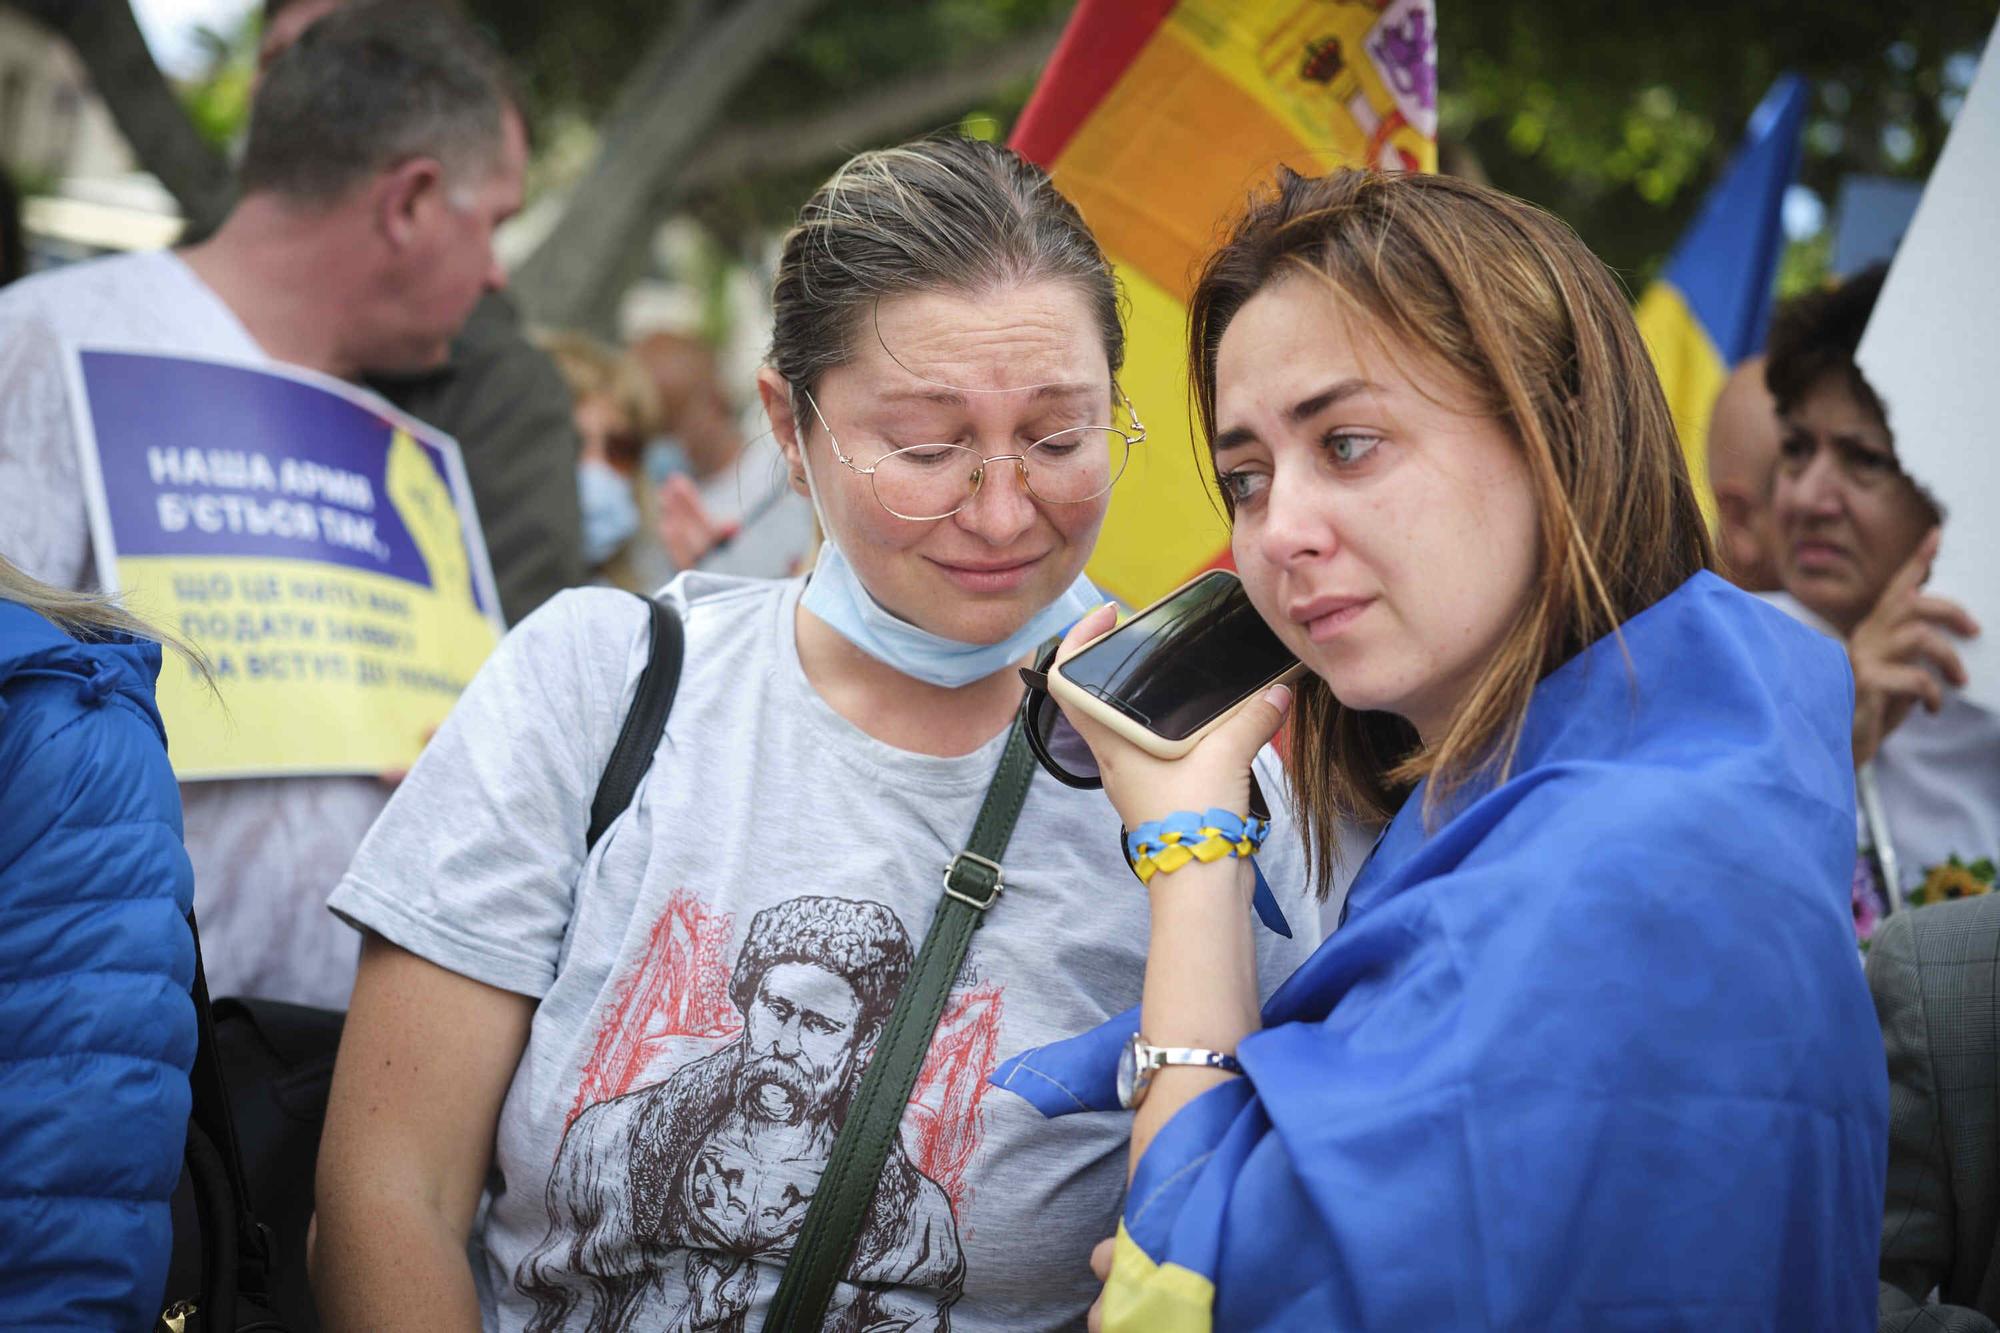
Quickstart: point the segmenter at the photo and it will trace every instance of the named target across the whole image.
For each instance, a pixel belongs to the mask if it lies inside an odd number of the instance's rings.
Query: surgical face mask
[[[821,508],[808,454],[802,447],[807,482],[825,539],[801,604],[865,653],[909,676],[944,688],[958,688],[988,677],[1030,655],[1040,644],[1104,602],[1102,594],[1081,574],[1056,600],[1039,610],[1012,634],[995,644],[969,644],[934,634],[896,616],[873,598],[841,551],[834,532]]]
[[[640,512],[629,481],[608,464],[588,459],[578,463],[578,488],[582,519],[582,551],[586,564],[594,567],[606,561],[631,539],[640,525]]]
[[[693,468],[688,458],[685,448],[677,438],[671,435],[661,435],[647,442],[642,452],[643,470],[649,485],[656,488],[673,475],[686,475],[693,479]]]

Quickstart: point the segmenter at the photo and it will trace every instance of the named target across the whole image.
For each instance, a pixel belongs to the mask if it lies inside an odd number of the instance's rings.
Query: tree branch
[[[1007,82],[1037,74],[1061,37],[1060,23],[998,47],[979,59],[886,85],[866,97],[817,110],[791,121],[726,129],[692,150],[682,169],[667,176],[628,233],[604,254],[603,280],[596,303],[580,308],[575,322],[609,332],[617,294],[644,270],[647,237],[659,220],[685,208],[699,215],[731,183],[832,163],[858,149],[894,141],[959,115]]]
[[[709,18],[707,6],[694,6],[653,44],[619,96],[608,120],[602,148],[555,226],[514,277],[514,290],[533,318],[559,326],[586,324],[609,308],[630,240],[652,222],[652,203],[683,168],[728,98],[821,0],[741,0]]]
[[[127,0],[8,0],[13,6],[66,38],[76,50],[93,84],[143,167],[157,177],[180,205],[193,235],[207,232],[226,214],[233,196],[232,174],[225,160],[200,137],[150,54]]]
[[[742,126],[717,135],[666,182],[655,212],[662,214],[692,196],[738,180],[810,167],[936,124],[943,118],[962,113],[1001,85],[1040,72],[1060,38],[1064,25],[1057,24],[992,50],[978,60],[915,76],[833,109],[820,109],[805,117],[773,125]]]

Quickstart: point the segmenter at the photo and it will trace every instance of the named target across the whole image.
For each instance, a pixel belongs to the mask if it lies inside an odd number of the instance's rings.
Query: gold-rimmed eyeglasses
[[[801,390],[831,442],[835,458],[852,472],[869,478],[875,498],[884,509],[900,518],[922,521],[946,518],[960,511],[975,498],[991,465],[1007,461],[1015,462],[1026,490],[1040,501],[1059,504],[1083,503],[1105,494],[1123,473],[1132,447],[1143,442],[1148,434],[1126,394],[1114,383],[1113,389],[1133,429],[1094,425],[1073,427],[1051,433],[1013,454],[985,455],[970,446],[946,443],[916,445],[891,450],[870,466],[861,466],[847,454],[809,391]]]

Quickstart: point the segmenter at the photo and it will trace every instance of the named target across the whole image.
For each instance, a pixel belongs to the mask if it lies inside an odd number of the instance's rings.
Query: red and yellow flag
[[[1088,220],[1118,272],[1130,303],[1127,363],[1121,379],[1150,431],[1119,484],[1089,573],[1099,586],[1129,604],[1144,604],[1205,567],[1227,562],[1227,529],[1207,476],[1206,450],[1195,448],[1185,365],[1186,301],[1197,264],[1252,191],[1283,164],[1310,176],[1348,164],[1423,171],[1435,169],[1436,50],[1433,0],[1082,0],[1012,137],[1013,146],[1046,169]]]

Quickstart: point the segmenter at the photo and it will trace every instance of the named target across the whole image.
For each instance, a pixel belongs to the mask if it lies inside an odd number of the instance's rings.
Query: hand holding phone
[[[1174,760],[1184,755],[1246,701],[1300,674],[1304,669],[1256,612],[1235,573],[1214,569],[1201,574],[1059,662],[1048,674],[1050,694],[1066,708],[1099,724],[1155,757]]]

